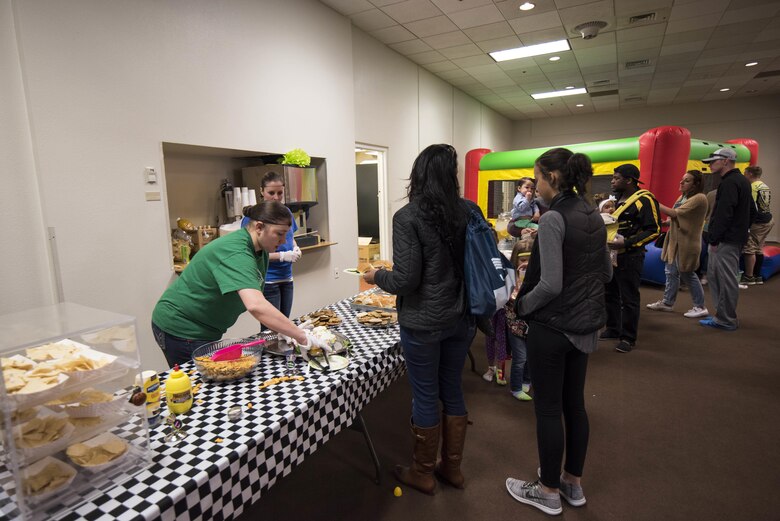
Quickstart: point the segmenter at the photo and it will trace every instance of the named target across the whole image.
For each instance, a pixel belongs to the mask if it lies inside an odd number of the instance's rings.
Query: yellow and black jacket
[[[635,251],[644,250],[644,246],[658,237],[661,231],[660,209],[657,201],[651,192],[647,190],[638,190],[626,200],[620,204],[612,215],[618,220],[618,233],[624,237],[625,249],[618,253],[629,253]]]

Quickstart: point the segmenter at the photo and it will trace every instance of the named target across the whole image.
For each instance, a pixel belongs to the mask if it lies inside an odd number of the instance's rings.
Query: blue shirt
[[[292,262],[269,261],[265,282],[267,284],[271,284],[281,282],[293,280],[292,269]],[[295,248],[293,237],[298,228],[297,223],[291,212],[290,212],[292,224],[286,235],[286,239],[284,243],[277,248],[276,252],[291,251]],[[241,225],[242,228],[246,227],[250,220],[248,217],[243,217]]]
[[[512,221],[519,219],[521,217],[532,217],[535,213],[539,213],[539,207],[535,200],[528,202],[526,198],[523,194],[517,193],[513,200],[513,206],[511,214]]]

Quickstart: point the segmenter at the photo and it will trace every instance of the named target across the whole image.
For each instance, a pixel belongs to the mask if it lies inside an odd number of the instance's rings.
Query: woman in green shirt
[[[157,303],[152,314],[152,329],[156,340],[171,367],[189,361],[194,350],[202,345],[219,339],[244,311],[248,311],[260,322],[270,329],[293,339],[304,349],[315,346],[322,347],[307,331],[298,327],[264,298],[263,293],[269,256],[284,241],[291,224],[290,212],[283,204],[273,201],[264,201],[254,206],[245,208],[244,215],[251,220],[246,227],[213,241],[200,250],[173,284],[167,288]]]

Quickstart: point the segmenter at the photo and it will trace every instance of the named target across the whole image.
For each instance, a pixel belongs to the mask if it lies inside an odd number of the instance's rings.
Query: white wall
[[[313,156],[327,157],[330,239],[339,245],[307,254],[296,269],[295,315],[350,295],[358,289],[355,277],[335,277],[334,272],[357,263],[354,145],[357,141],[389,147],[390,215],[404,204],[406,179],[417,152],[432,142],[453,142],[462,158],[471,147],[509,148],[508,121],[350,25],[349,20],[314,0],[115,2],[95,0],[0,0],[0,40],[2,143],[1,168],[5,173],[2,210],[14,252],[3,249],[0,291],[3,295],[2,312],[53,303],[57,283],[51,275],[45,229],[55,227],[64,300],[137,316],[143,362],[146,367],[161,368],[165,365],[149,331],[150,310],[172,279],[166,185],[160,143],[167,142],[244,150],[285,151],[298,146]],[[147,165],[161,172],[162,201],[146,202],[143,172]],[[257,323],[244,315],[227,335],[240,336],[257,331]],[[279,20],[296,20],[294,27]]]
[[[547,118],[514,122],[512,149],[519,149],[559,145],[634,136],[638,136],[651,128],[668,125],[681,126],[689,129],[693,138],[705,140],[722,141],[738,138],[753,138],[759,142],[759,163],[764,172],[762,178],[774,191],[775,195],[780,194],[780,149],[776,146],[780,139],[780,97],[762,97],[740,98],[731,100],[693,104],[682,104],[664,107],[648,107],[616,112],[592,113],[562,118]],[[776,221],[780,221],[780,196],[775,196],[772,202],[772,211]],[[769,240],[780,240],[780,224],[771,231]]]

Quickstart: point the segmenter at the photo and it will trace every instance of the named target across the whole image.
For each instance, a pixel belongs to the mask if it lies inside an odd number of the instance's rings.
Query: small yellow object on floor
[[[401,497],[402,495],[402,489],[398,486],[396,486],[393,492],[395,497]]]

